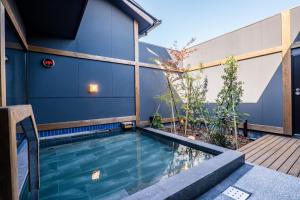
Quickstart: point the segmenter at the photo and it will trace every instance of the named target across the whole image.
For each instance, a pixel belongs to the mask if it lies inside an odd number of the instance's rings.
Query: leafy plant
[[[151,121],[151,127],[156,128],[163,128],[164,126],[162,122],[162,118],[160,114],[157,112],[153,115],[152,123]]]
[[[182,97],[182,95],[180,99],[177,94],[179,92],[177,87],[176,89],[176,87],[183,77],[181,73],[174,73],[174,71],[184,70],[184,68],[182,67],[184,59],[186,59],[194,50],[188,49],[191,45],[195,40],[196,39],[191,39],[182,49],[178,50],[177,42],[174,42],[173,49],[172,47],[169,51],[171,56],[171,59],[165,60],[161,59],[157,59],[156,62],[163,67],[164,66],[167,83],[167,90],[165,94],[163,94],[159,97],[161,101],[165,102],[171,109],[173,121],[173,127],[175,134],[176,132],[176,121],[175,116],[179,116],[180,114],[177,107],[180,101],[181,104]],[[187,122],[187,118],[186,116],[186,120]]]
[[[244,114],[238,113],[238,105],[242,102],[243,88],[243,82],[237,80],[237,76],[238,64],[234,57],[230,57],[225,61],[224,75],[222,75],[223,82],[223,86],[221,90],[218,94],[216,101],[216,106],[214,110],[213,130],[210,134],[210,138],[212,142],[218,145],[225,146],[229,145],[227,139],[226,134],[232,133],[234,131],[237,138],[237,125],[240,121]]]

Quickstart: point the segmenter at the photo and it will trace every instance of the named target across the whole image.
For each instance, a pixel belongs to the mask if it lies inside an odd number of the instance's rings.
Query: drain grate
[[[231,186],[227,188],[223,193],[225,195],[232,198],[232,199],[237,200],[245,200],[249,198],[250,194],[243,191],[237,188]]]

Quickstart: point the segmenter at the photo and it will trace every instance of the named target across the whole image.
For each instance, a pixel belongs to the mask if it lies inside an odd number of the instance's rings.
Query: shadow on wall
[[[165,94],[168,88],[167,78],[165,72],[162,70],[147,68],[140,66],[140,87],[141,109],[141,120],[144,121],[149,120],[149,117],[153,115],[157,110],[159,106],[159,112],[163,118],[168,118],[172,116],[171,108],[166,105],[166,104],[161,102],[157,97],[160,95]],[[155,63],[154,60],[157,59],[169,60],[171,57],[167,49],[166,48],[142,42],[140,42],[140,61],[146,63]],[[177,106],[178,110],[180,109],[180,106]]]

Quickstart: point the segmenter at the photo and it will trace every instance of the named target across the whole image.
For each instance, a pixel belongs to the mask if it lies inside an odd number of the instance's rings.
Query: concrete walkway
[[[216,186],[201,196],[196,199],[199,200],[232,200],[232,198],[225,196],[222,192],[226,190],[229,186],[233,186],[238,188],[244,191],[251,193],[251,196],[247,199],[252,200],[300,200],[300,179],[289,175],[259,166],[249,164],[245,164],[232,174],[226,179]]]

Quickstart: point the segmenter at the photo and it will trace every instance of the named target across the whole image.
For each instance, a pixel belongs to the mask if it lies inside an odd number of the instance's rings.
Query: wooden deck
[[[287,137],[277,136],[271,135],[267,135],[263,137],[239,149],[239,150],[245,154],[246,161],[269,168],[275,170],[291,175],[298,177],[300,177],[300,139],[298,139]]]

